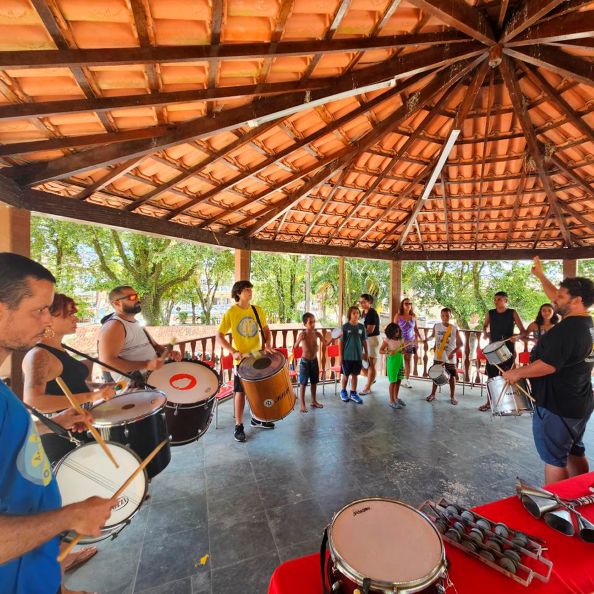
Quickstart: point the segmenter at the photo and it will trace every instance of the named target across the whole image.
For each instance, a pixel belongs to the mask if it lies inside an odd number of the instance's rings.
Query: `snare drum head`
[[[212,397],[218,392],[220,385],[219,375],[207,365],[198,361],[168,362],[161,368],[149,374],[148,382],[166,395],[168,402],[179,404],[191,404],[207,400]]]
[[[337,327],[337,328],[332,329],[331,333],[331,337],[332,339],[336,339],[342,336],[342,329],[341,327]]]
[[[56,466],[55,475],[60,491],[63,505],[79,502],[93,495],[110,499],[139,465],[141,461],[132,450],[114,442],[107,442],[109,448],[120,468],[116,468],[103,451],[98,443],[92,442],[79,447],[66,455]],[[116,526],[128,519],[139,509],[146,494],[148,480],[145,472],[141,472],[120,496],[117,503],[105,525],[106,528]]]
[[[419,511],[403,503],[389,499],[373,498],[360,500],[347,505],[335,515],[329,530],[329,546],[337,568],[351,579],[360,584],[363,578],[369,578],[372,582],[371,586],[396,586],[400,588],[430,585],[441,572],[445,562],[445,552],[441,536],[431,522]]]
[[[484,354],[494,352],[502,348],[503,347],[509,351],[509,350],[505,341],[496,341],[487,345],[482,349]]]
[[[286,363],[286,359],[282,353],[276,351],[272,353],[260,352],[257,356],[251,355],[243,359],[238,367],[237,373],[241,379],[255,381],[262,380],[272,376],[282,369]]]
[[[166,400],[165,396],[159,391],[151,390],[153,391],[140,391],[130,392],[114,398],[99,405],[93,408],[91,412],[93,419],[93,425],[99,428],[117,426],[126,423],[132,423],[152,415],[164,407]]]
[[[436,363],[429,368],[428,373],[429,377],[431,378],[435,378],[439,377],[445,372],[445,368],[442,364]]]

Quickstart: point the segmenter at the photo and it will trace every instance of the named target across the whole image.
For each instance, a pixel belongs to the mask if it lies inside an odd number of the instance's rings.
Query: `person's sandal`
[[[426,401],[429,402],[431,402],[435,400],[436,398],[436,396],[432,394],[427,397],[426,396]]]
[[[455,398],[451,398],[450,401],[451,404],[453,405],[457,405],[458,403],[458,402]]]
[[[478,410],[482,412],[486,412],[490,410],[490,408],[491,408],[489,404],[483,404],[485,405],[481,405]]]

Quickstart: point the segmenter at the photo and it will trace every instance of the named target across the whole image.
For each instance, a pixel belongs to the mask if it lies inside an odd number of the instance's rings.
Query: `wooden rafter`
[[[523,100],[523,96],[515,73],[512,61],[506,56],[504,56],[499,68],[503,76],[504,81],[509,93],[511,101],[526,138],[526,142],[528,150],[535,162],[541,183],[547,195],[550,207],[560,229],[567,246],[572,247],[572,239],[566,225],[562,214],[559,209],[556,196],[551,184],[545,168],[544,159],[530,119],[525,107]]]
[[[571,179],[575,182],[585,191],[587,196],[594,197],[594,190],[591,185],[591,182],[586,181],[573,170],[568,167],[559,157],[553,154],[549,157],[552,163],[557,166],[562,173],[567,177]],[[549,172],[549,175],[555,174],[550,172]]]
[[[117,179],[125,174],[138,165],[138,159],[133,159],[119,164],[109,171],[106,175],[83,189],[80,193],[75,196],[75,199],[82,200],[86,199],[96,192],[101,190]]]
[[[446,184],[445,182],[446,176],[445,170],[442,170],[440,177],[440,184],[442,195],[443,206],[444,216],[444,223],[445,229],[447,250],[448,249],[449,251],[451,244],[450,238],[449,221],[448,194]]]
[[[574,13],[546,21],[542,23],[538,23],[507,44],[510,47],[528,45],[532,45],[535,43],[546,43],[563,42],[573,40],[592,38],[594,35],[594,11],[587,11]]]
[[[302,56],[319,53],[337,53],[406,47],[427,46],[449,44],[464,44],[469,41],[468,37],[457,31],[405,34],[394,36],[337,39],[331,40],[286,41],[277,43],[275,51],[271,55],[269,43],[232,43],[213,46],[209,45],[141,47],[98,49],[70,49],[66,46],[57,50],[42,50],[23,52],[14,52],[0,51],[0,69],[33,68],[37,69],[78,66],[111,66],[154,63],[212,62],[225,59],[234,60]]]
[[[524,196],[524,192],[528,178],[528,175],[525,167],[523,167],[522,172],[522,176],[518,185],[516,196],[513,207],[509,226],[508,231],[505,242],[506,247],[507,247],[511,239],[517,222],[516,215],[519,208],[522,202]]]
[[[216,87],[219,62],[217,54],[217,49],[220,44],[221,30],[223,19],[223,10],[224,12],[223,0],[213,0],[211,4],[212,8],[211,27],[211,42],[209,47],[211,60],[208,63],[208,73],[207,88],[210,90]],[[207,103],[207,115],[211,116],[213,111],[212,103]]]
[[[506,43],[534,24],[567,0],[524,0],[520,7],[513,13],[507,23],[502,36],[499,43]]]
[[[529,63],[552,71],[565,77],[568,77],[591,86],[594,86],[594,63],[585,60],[578,57],[559,50],[559,48],[545,45],[538,45],[533,47],[528,47],[516,48],[506,47],[503,49],[504,53],[510,56]]]
[[[508,8],[509,0],[501,0],[497,22],[499,30],[503,26]]]
[[[476,8],[469,5],[463,0],[408,0],[409,3],[426,13],[436,17],[449,26],[451,26],[488,45],[495,45],[495,37],[491,26],[487,18]]]

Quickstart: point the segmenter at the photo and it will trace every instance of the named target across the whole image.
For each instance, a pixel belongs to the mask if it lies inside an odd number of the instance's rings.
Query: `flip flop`
[[[64,572],[71,571],[82,565],[96,555],[98,551],[96,547],[92,546],[90,547],[86,547],[74,552],[67,555],[63,563],[63,568]]]
[[[478,410],[482,412],[486,412],[490,410],[490,408],[491,408],[489,404],[483,404],[485,405],[481,405]]]
[[[450,399],[450,403],[453,405],[457,405],[458,403],[459,402],[455,399]]]
[[[427,402],[431,402],[435,400],[436,398],[436,396],[432,394],[433,395],[429,395],[426,399]]]

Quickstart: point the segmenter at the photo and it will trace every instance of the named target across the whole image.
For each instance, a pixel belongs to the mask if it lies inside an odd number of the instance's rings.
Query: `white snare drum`
[[[334,341],[335,340],[341,337],[343,333],[342,328],[343,327],[336,327],[338,328],[334,328],[331,332],[331,337]]]
[[[430,520],[423,514],[407,504],[394,500],[382,498],[371,498],[356,501],[346,506],[335,515],[328,530],[328,546],[331,558],[331,567],[329,579],[333,591],[341,586],[340,592],[351,593],[365,582],[369,585],[369,592],[406,594],[418,592],[436,592],[436,586],[445,576],[447,568],[444,545],[441,536]]]
[[[517,385],[511,385],[506,382],[503,377],[498,376],[487,380],[487,390],[491,407],[492,414],[496,416],[520,415],[524,412],[532,413],[534,410],[533,402],[519,389],[518,385],[529,393],[530,389],[529,384],[523,379],[519,381]]]
[[[449,377],[445,370],[445,366],[439,363],[435,363],[429,368],[428,373],[429,378],[437,385],[443,385],[449,383]]]
[[[509,349],[505,341],[496,341],[484,347],[483,353],[488,362],[492,365],[500,365],[508,361],[512,358],[513,354]]]
[[[114,442],[106,442],[120,468],[116,468],[106,455],[98,443],[92,442],[83,445],[70,452],[60,460],[54,471],[64,506],[82,501],[92,496],[111,498],[140,464],[141,460],[131,449]],[[96,542],[117,535],[130,521],[140,508],[146,495],[148,486],[148,477],[145,470],[136,476],[132,482],[120,496],[99,537],[82,537],[81,544]]]

